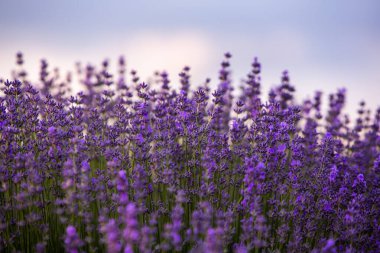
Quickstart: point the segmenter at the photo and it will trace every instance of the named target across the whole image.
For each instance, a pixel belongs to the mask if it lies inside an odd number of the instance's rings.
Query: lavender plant
[[[1,81],[0,120],[0,252],[260,252],[380,252],[380,108],[372,113],[362,102],[356,120],[352,122],[342,111],[345,103],[345,89],[330,95],[327,114],[321,110],[322,92],[316,92],[315,97],[298,104],[294,98],[295,88],[291,83],[288,72],[284,71],[279,85],[270,90],[268,99],[262,98],[260,81],[261,65],[255,57],[251,70],[241,85],[241,91],[237,97],[230,74],[230,53],[224,55],[215,91],[211,89],[209,78],[197,88],[191,85],[190,67],[185,67],[179,76],[179,90],[173,88],[167,72],[157,72],[149,85],[141,81],[136,70],[128,71],[123,57],[119,59],[119,71],[113,75],[109,71],[109,62],[105,61],[99,66],[77,64],[77,78],[85,89],[75,95],[71,95],[72,75],[62,78],[58,70],[50,71],[46,60],[41,61],[40,81],[31,81],[23,65],[23,55],[19,52],[16,59],[17,67],[11,80]]]

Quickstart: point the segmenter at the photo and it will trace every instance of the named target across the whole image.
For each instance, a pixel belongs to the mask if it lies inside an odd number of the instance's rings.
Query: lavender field
[[[338,90],[333,95],[316,92],[314,98],[299,101],[294,99],[296,89],[286,70],[279,77],[279,84],[266,95],[261,92],[261,65],[256,57],[252,62],[251,69],[242,83],[231,81],[230,53],[226,53],[220,67],[218,80],[206,80],[201,86],[191,82],[191,69],[185,66],[179,76],[170,76],[165,72],[157,72],[149,83],[141,82],[137,71],[127,68],[124,58],[120,57],[117,72],[111,73],[108,60],[99,65],[78,66],[72,75],[60,76],[59,71],[53,71],[46,60],[41,61],[40,80],[30,80],[24,65],[23,55],[19,52],[12,78],[1,80],[0,103],[0,252],[240,252],[380,252],[380,109],[371,112],[362,101],[356,114],[349,117],[342,112],[346,101],[345,89]],[[78,79],[84,90],[76,94],[69,91]]]

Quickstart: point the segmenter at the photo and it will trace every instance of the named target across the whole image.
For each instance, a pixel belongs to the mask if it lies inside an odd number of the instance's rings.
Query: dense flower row
[[[210,90],[210,79],[195,89],[190,88],[190,69],[186,66],[180,74],[180,88],[172,89],[167,72],[157,72],[149,84],[139,82],[137,71],[126,71],[124,59],[120,57],[118,74],[110,75],[108,62],[104,61],[100,67],[77,65],[78,78],[86,89],[73,97],[68,94],[72,79],[69,74],[63,81],[57,70],[50,72],[46,61],[41,62],[40,81],[31,83],[23,66],[23,54],[17,54],[17,68],[13,73],[15,81],[1,81],[0,102],[0,252],[198,252],[380,252],[380,108],[372,115],[362,102],[359,109],[357,121],[352,122],[341,113],[345,102],[345,89],[329,96],[329,105],[326,114],[321,111],[321,93],[317,92],[314,98],[297,104],[293,97],[295,90],[291,84],[287,71],[283,73],[280,84],[270,91],[268,102],[263,102],[260,92],[260,64],[255,58],[250,72],[242,83],[240,95],[235,98],[231,82],[229,60],[231,55],[227,53],[221,65],[216,91]]]

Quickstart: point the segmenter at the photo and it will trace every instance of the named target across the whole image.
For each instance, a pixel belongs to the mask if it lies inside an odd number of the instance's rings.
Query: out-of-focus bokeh
[[[348,112],[354,113],[359,101],[365,99],[370,107],[374,109],[380,104],[378,97],[380,93],[380,1],[374,0],[358,1],[354,0],[316,1],[292,0],[239,1],[193,0],[134,1],[112,0],[107,1],[79,0],[52,1],[47,0],[0,0],[0,77],[5,78],[10,77],[10,71],[15,65],[15,54],[19,51],[24,52],[28,73],[37,80],[40,59],[46,58],[52,68],[56,66],[64,71],[73,70],[76,61],[98,63],[107,57],[115,67],[119,54],[126,57],[128,70],[137,69],[140,75],[146,79],[155,70],[168,70],[172,81],[177,81],[178,74],[183,66],[190,65],[194,84],[201,83],[206,77],[210,77],[215,81],[220,62],[224,52],[229,51],[233,54],[232,67],[236,83],[249,72],[251,60],[257,55],[263,66],[262,80],[264,91],[278,83],[282,70],[289,70],[292,82],[297,89],[297,95],[299,99],[313,96],[314,90],[322,90],[325,94],[334,91],[340,87],[346,87],[348,92]]]

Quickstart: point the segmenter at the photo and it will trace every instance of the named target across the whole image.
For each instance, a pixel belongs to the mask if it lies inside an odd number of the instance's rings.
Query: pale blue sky
[[[129,1],[59,0],[41,1],[0,0],[0,77],[7,77],[14,63],[14,54],[19,50],[25,52],[28,70],[32,73],[38,73],[39,60],[44,57],[55,66],[59,66],[66,70],[73,69],[74,62],[80,60],[84,62],[93,61],[98,62],[107,57],[114,61],[120,53],[126,56],[129,67],[138,69],[144,77],[156,69],[168,69],[174,81],[178,71],[186,64],[192,66],[195,83],[210,76],[215,78],[223,52],[230,51],[233,55],[232,65],[235,80],[244,77],[254,56],[258,56],[263,65],[263,85],[265,90],[277,83],[282,70],[288,69],[300,99],[312,95],[315,90],[330,92],[345,86],[348,90],[348,111],[354,111],[358,102],[364,98],[373,109],[380,104],[377,94],[380,90],[380,0],[339,0],[329,1],[325,0],[311,1],[304,0],[260,1],[172,1]]]

